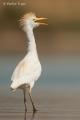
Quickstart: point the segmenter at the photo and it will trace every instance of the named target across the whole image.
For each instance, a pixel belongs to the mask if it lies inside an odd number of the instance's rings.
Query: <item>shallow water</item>
[[[66,96],[66,95],[60,93],[59,95],[55,93],[56,94],[52,96],[54,97],[46,96],[48,97],[38,97],[38,99],[34,99],[35,101],[36,106],[38,110],[38,113],[37,111],[33,117],[32,108],[29,102],[28,107],[28,112],[26,114],[26,120],[80,120],[80,99],[79,95],[70,95],[70,94]],[[2,102],[0,102],[0,120],[25,120],[24,105],[21,96],[20,98],[16,97],[15,98],[11,97],[9,98],[5,97],[1,98],[2,100]],[[37,98],[37,96],[34,97]]]
[[[70,120],[80,120],[80,76],[80,57],[69,57],[71,56],[63,57],[59,57],[55,56],[54,58],[50,57],[41,58],[41,61],[43,69],[42,75],[35,85],[35,86],[32,92],[33,99],[35,103],[38,110],[33,117],[32,111],[32,107],[30,103],[29,97],[27,95],[28,101],[27,100],[28,106],[28,111],[26,114],[26,120]],[[16,65],[23,56],[19,55],[7,55],[3,56],[4,55],[0,56],[0,120],[24,120],[24,116],[25,112],[24,111],[23,96],[21,91],[17,91],[14,93],[10,92],[11,76],[14,69]]]

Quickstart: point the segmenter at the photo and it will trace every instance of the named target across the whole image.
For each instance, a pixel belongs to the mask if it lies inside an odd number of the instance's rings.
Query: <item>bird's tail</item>
[[[10,87],[12,91],[14,91],[26,82],[24,81],[19,80],[16,80],[12,81],[12,82]]]
[[[13,83],[10,85],[10,89],[13,93],[15,91],[17,87],[13,85],[15,84]]]

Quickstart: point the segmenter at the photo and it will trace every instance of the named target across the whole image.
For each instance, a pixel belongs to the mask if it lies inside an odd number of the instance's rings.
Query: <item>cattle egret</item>
[[[46,23],[40,22],[45,19],[47,18],[41,18],[35,17],[37,16],[33,13],[29,13],[27,14],[26,14],[21,18],[20,23],[22,25],[24,32],[25,32],[28,39],[28,51],[24,58],[22,59],[16,67],[13,73],[11,80],[12,82],[10,88],[11,86],[11,90],[15,91],[17,89],[21,89],[23,90],[24,98],[25,111],[27,111],[27,105],[26,96],[26,92],[28,91],[31,103],[32,103],[33,108],[33,112],[37,111],[36,110],[36,108],[33,102],[31,95],[31,91],[33,87],[35,82],[37,81],[41,74],[42,68],[41,70],[41,65],[38,57],[36,45],[35,38],[33,32],[33,28],[35,28],[39,26],[40,25],[46,25]]]

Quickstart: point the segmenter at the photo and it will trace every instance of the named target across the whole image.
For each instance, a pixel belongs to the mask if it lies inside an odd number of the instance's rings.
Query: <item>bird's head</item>
[[[48,18],[39,17],[35,17],[37,16],[33,13],[29,13],[25,14],[20,20],[20,24],[24,27],[25,26],[30,26],[32,29],[39,26],[40,25],[48,25],[46,23],[42,22],[44,20]]]

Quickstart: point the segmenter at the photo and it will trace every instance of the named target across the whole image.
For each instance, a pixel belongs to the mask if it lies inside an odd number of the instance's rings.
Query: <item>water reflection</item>
[[[33,112],[31,115],[30,120],[34,120],[36,112]],[[27,120],[27,114],[28,114],[25,110],[24,119],[25,120]]]

